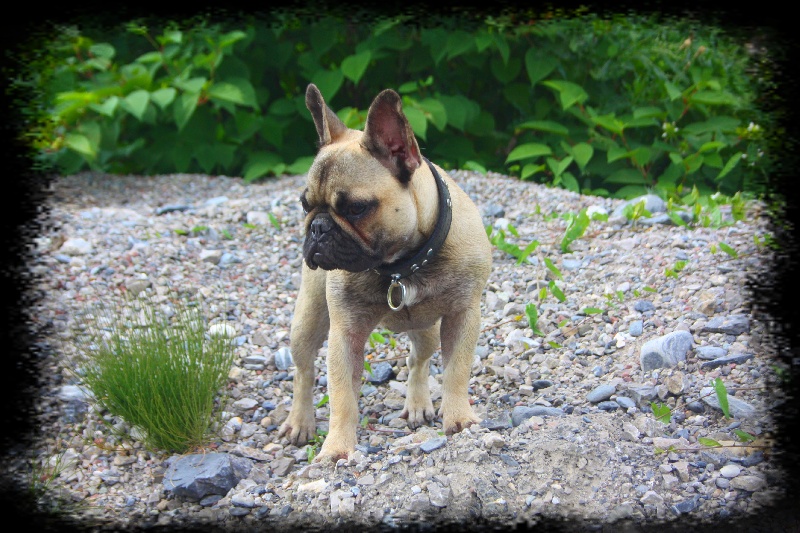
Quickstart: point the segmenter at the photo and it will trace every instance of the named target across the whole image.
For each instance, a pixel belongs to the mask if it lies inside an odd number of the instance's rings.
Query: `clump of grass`
[[[187,300],[176,300],[160,304],[148,296],[129,298],[122,304],[98,306],[79,321],[84,332],[79,339],[79,358],[77,372],[84,385],[91,391],[99,407],[114,416],[120,417],[130,428],[131,435],[139,438],[149,449],[182,453],[206,443],[214,418],[215,399],[225,383],[234,356],[233,345],[225,327],[218,333],[210,334],[199,305]]]

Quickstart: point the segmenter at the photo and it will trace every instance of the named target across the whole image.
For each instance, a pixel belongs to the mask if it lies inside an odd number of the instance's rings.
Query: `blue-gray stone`
[[[66,423],[73,424],[83,421],[88,411],[88,407],[87,403],[81,400],[73,399],[67,402],[63,409],[64,412],[63,419]]]
[[[191,206],[183,204],[168,204],[156,209],[155,212],[156,215],[162,215],[166,213],[178,211],[185,211],[191,209]]]
[[[612,400],[602,401],[597,403],[597,407],[601,410],[606,411],[614,411],[620,407],[618,403]]]
[[[275,364],[278,369],[284,371],[286,370],[293,364],[292,355],[288,347],[280,347],[275,354]]]
[[[615,392],[617,388],[613,385],[608,384],[604,384],[597,387],[588,393],[586,397],[589,402],[593,403],[597,403],[609,399]]]
[[[742,466],[747,467],[754,466],[764,461],[764,456],[762,451],[759,450],[754,452],[746,457],[741,461]]]
[[[176,496],[198,501],[211,494],[226,495],[231,488],[236,486],[240,480],[248,475],[252,466],[252,462],[246,458],[223,453],[192,454],[181,456],[174,456],[168,459],[169,465],[164,473],[163,484],[166,490],[172,493]]]
[[[624,210],[629,205],[635,205],[644,200],[644,208],[652,214],[666,211],[666,203],[658,195],[648,194],[624,202],[615,208],[612,214],[612,218],[620,217],[624,216]]]
[[[507,465],[513,467],[517,468],[521,465],[512,457],[510,455],[505,453],[500,453],[499,456],[502,462]]]
[[[513,426],[516,427],[525,420],[533,416],[564,416],[564,411],[558,408],[541,406],[536,405],[532,407],[524,406],[518,406],[513,408],[511,417]]]
[[[644,408],[649,407],[649,403],[657,397],[657,391],[654,385],[639,384],[641,385],[631,385],[627,386],[626,391],[630,395],[637,405]]]
[[[494,431],[502,430],[511,427],[511,420],[508,412],[504,411],[500,416],[493,418],[489,419],[485,419],[480,422],[480,426]]]
[[[629,329],[629,334],[634,337],[642,336],[643,330],[643,320],[635,320],[630,324]]]
[[[546,388],[553,386],[553,382],[549,380],[540,379],[538,380],[533,381],[532,386],[535,390]]]
[[[621,407],[625,409],[628,409],[632,407],[636,407],[636,403],[631,399],[627,397],[618,395],[616,399],[616,403]]]
[[[243,261],[231,253],[226,253],[222,254],[218,264],[220,266],[224,266],[230,264],[236,263],[240,263]]]
[[[710,361],[707,361],[701,364],[701,368],[706,369],[714,368],[728,364],[739,364],[743,363],[748,360],[753,358],[753,354],[735,354],[737,355],[732,355],[715,359]]]
[[[361,393],[363,397],[367,397],[373,394],[377,391],[376,387],[367,383],[365,383],[361,388]]]
[[[239,507],[231,507],[229,511],[230,515],[235,516],[244,516],[248,515],[251,511],[247,508]]]
[[[267,411],[271,411],[275,409],[277,407],[275,403],[267,400],[268,401],[264,401],[261,405],[261,407]]]
[[[704,406],[701,402],[695,401],[691,401],[686,404],[687,409],[688,409],[693,412],[698,414],[702,414],[705,410]]]
[[[208,206],[215,206],[219,205],[228,201],[228,197],[226,196],[218,196],[209,199],[205,201],[205,205]]]
[[[645,343],[642,347],[640,353],[640,364],[644,372],[649,372],[655,369],[664,367],[668,368],[676,366],[681,361],[685,361],[687,353],[692,349],[694,343],[691,333],[683,330],[679,330],[651,340]]]
[[[738,314],[725,317],[715,317],[708,322],[701,330],[705,332],[730,334],[737,336],[750,330],[748,318],[742,314]]]
[[[601,377],[605,372],[604,368],[602,366],[598,365],[599,366],[595,366],[592,370],[593,375],[595,375],[595,377]]]
[[[438,438],[429,439],[424,442],[420,445],[420,449],[425,453],[429,453],[444,446],[447,441],[446,437],[436,437]]]
[[[575,270],[581,267],[581,263],[582,263],[580,260],[564,259],[562,261],[562,267],[568,270]]]
[[[70,263],[72,259],[70,256],[64,254],[56,253],[53,257],[58,261],[62,263]]]
[[[676,515],[686,514],[696,509],[700,506],[701,501],[699,496],[694,496],[693,498],[680,502],[672,506],[671,509]]]
[[[387,362],[381,362],[371,366],[372,372],[367,374],[367,381],[373,384],[379,384],[386,383],[394,377],[394,373],[391,364]]]
[[[643,313],[656,310],[654,304],[648,300],[639,300],[634,303],[634,309],[638,312]]]
[[[695,349],[696,354],[699,359],[707,360],[711,360],[720,358],[726,356],[728,351],[725,348],[713,346],[700,346]]]
[[[735,418],[752,418],[757,416],[756,409],[749,404],[728,394],[727,397],[729,412]],[[701,399],[708,405],[716,409],[722,410],[715,390],[711,387],[703,387],[701,390]]]

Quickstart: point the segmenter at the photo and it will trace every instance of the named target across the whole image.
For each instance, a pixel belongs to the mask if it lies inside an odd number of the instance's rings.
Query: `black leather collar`
[[[409,276],[432,261],[445,241],[449,232],[452,218],[452,203],[448,188],[443,179],[429,160],[423,157],[434,177],[437,185],[439,210],[437,222],[434,230],[430,237],[418,251],[409,258],[401,259],[392,263],[381,265],[374,269],[377,274],[390,277],[395,281]]]

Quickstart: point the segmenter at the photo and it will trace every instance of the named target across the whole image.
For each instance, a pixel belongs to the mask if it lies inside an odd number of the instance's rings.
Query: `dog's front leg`
[[[355,450],[356,440],[356,430],[358,423],[358,401],[364,367],[364,347],[368,336],[375,324],[356,327],[351,324],[338,323],[332,320],[328,346],[327,364],[330,413],[329,431],[319,454],[313,461],[318,462],[326,459],[335,460],[347,457],[349,453]]]
[[[481,420],[474,413],[469,401],[468,384],[480,327],[480,302],[478,297],[472,306],[460,312],[443,317],[441,324],[442,357],[444,365],[442,402],[440,412],[446,434],[456,433]]]

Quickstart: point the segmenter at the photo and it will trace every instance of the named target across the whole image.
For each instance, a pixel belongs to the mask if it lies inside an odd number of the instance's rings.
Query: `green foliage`
[[[166,313],[163,306],[146,297],[128,299],[125,305],[114,308],[98,307],[82,318],[78,341],[82,356],[76,366],[78,375],[102,409],[126,422],[134,432],[139,432],[145,445],[153,449],[182,453],[205,443],[212,423],[215,399],[225,383],[234,355],[232,340],[225,334],[210,335],[199,307],[191,302],[175,300],[166,305],[172,310]]]
[[[756,86],[748,72],[749,58],[743,47],[713,28],[691,21],[631,16],[555,18],[514,26],[500,16],[465,29],[449,25],[421,28],[395,17],[370,26],[325,17],[310,24],[284,15],[272,25],[249,22],[165,24],[159,29],[133,24],[106,32],[66,27],[53,42],[46,68],[25,80],[44,94],[34,108],[46,110],[46,120],[30,132],[47,161],[66,174],[87,168],[128,173],[204,172],[243,176],[248,182],[269,175],[307,171],[317,138],[304,105],[304,87],[313,81],[348,127],[362,128],[371,98],[386,86],[399,91],[408,119],[430,157],[446,168],[491,169],[581,192],[631,197],[648,189],[673,198],[696,186],[704,196],[718,189],[727,194],[750,188],[768,171],[770,157],[762,157],[770,121],[754,106]]]
[[[540,336],[544,336],[543,332],[539,328],[537,324],[538,322],[538,310],[535,304],[531,303],[528,303],[525,308],[525,313],[530,327],[534,335]]]
[[[669,423],[671,418],[671,410],[668,405],[659,403],[651,402],[651,409],[656,419],[664,423]]]
[[[539,245],[539,241],[531,241],[523,250],[517,245],[506,241],[506,234],[504,230],[498,229],[496,234],[491,226],[487,226],[486,230],[490,243],[499,249],[511,255],[517,259],[517,265],[522,264],[527,258]],[[511,234],[518,238],[519,236],[514,226],[509,224],[508,229]]]

